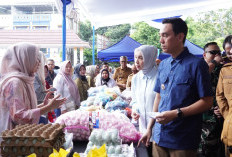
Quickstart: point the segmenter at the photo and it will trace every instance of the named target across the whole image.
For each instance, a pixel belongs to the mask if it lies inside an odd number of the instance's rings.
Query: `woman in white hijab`
[[[75,83],[72,79],[72,67],[71,62],[67,60],[67,61],[62,62],[61,67],[59,72],[55,78],[53,82],[53,87],[55,87],[57,89],[55,93],[55,95],[61,95],[61,97],[64,97],[68,100],[62,105],[61,110],[61,114],[77,109],[80,105],[80,97],[78,89]],[[58,117],[59,115],[57,111],[54,112],[56,112],[56,116]]]
[[[154,86],[155,88],[156,78],[158,67],[156,64],[157,53],[157,49],[153,46],[145,45],[143,45],[135,49],[134,54],[134,63],[136,67],[139,71],[136,75],[133,76],[131,85],[132,85],[131,89],[132,93],[132,99],[131,103],[132,107],[132,118],[136,120],[139,120],[139,131],[145,134],[147,126],[150,120],[148,113],[153,111],[153,105],[155,97]],[[152,145],[148,148],[148,152],[151,156],[152,151],[151,147]]]

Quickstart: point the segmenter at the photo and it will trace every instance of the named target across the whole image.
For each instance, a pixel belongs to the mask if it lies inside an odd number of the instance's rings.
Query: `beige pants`
[[[158,146],[154,141],[153,143],[152,152],[152,156],[155,157],[196,157],[197,155],[197,150],[176,150],[163,147]]]

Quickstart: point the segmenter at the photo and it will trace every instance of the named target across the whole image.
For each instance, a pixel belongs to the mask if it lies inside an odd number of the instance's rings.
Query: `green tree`
[[[79,24],[80,30],[79,28],[79,33],[78,34],[80,38],[86,41],[89,41],[92,36],[92,29],[90,21],[86,21],[84,22],[80,22]]]
[[[232,24],[231,17],[232,19],[232,8],[228,9],[220,9],[216,11],[211,11],[197,14],[194,18],[190,16],[186,20],[189,29],[187,39],[196,44],[202,47],[207,43],[213,41],[219,42],[218,43],[218,44],[222,49],[222,43],[224,39],[227,35],[232,34],[231,26]]]
[[[110,40],[110,45],[112,45],[116,43],[122,39],[125,35],[128,35],[131,27],[130,24],[121,24],[123,25],[118,25],[114,26],[104,27],[98,28],[95,32],[95,34],[98,34],[103,35],[109,38]],[[91,23],[88,21],[84,21],[86,22],[80,22],[80,30],[78,36],[79,34],[80,38],[84,40],[89,42],[90,46],[92,46],[92,40],[93,40]],[[84,49],[84,61],[86,65],[91,64],[92,64],[92,49]],[[97,59],[96,45],[95,46],[95,60],[96,64],[102,63]],[[97,41],[96,36],[95,37],[95,41]],[[96,42],[94,43],[96,44]]]
[[[97,34],[103,35],[109,38],[110,40],[110,45],[112,45],[116,43],[126,36],[127,35],[129,35],[131,27],[130,24],[120,24],[122,25],[117,25],[113,26],[105,27],[98,28],[96,31]]]
[[[135,23],[132,27],[133,34],[131,34],[131,37],[142,44],[151,45],[153,45],[157,47],[158,48],[160,48],[161,47],[159,41],[159,29],[157,29],[148,25],[147,23],[143,22],[137,22],[139,23]]]
[[[84,55],[84,64],[87,65],[92,65],[92,49],[88,48],[89,49],[84,49],[84,53],[83,51]],[[100,62],[97,58],[97,50],[95,47],[95,66],[97,64],[101,64],[101,60]]]

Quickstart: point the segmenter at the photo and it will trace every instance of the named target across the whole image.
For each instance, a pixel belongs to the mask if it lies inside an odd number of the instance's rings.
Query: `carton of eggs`
[[[122,146],[121,141],[118,130],[116,129],[110,129],[106,130],[98,129],[94,129],[91,134],[89,138],[89,142],[86,149],[85,153],[87,153],[92,149],[96,147],[99,148],[104,144],[106,144],[106,146],[107,154],[116,155],[122,155]]]
[[[3,140],[1,144],[1,154],[4,157],[12,156],[10,157],[19,156],[24,156],[29,155],[33,153],[37,153],[37,156],[46,157],[53,152],[53,148],[57,149],[58,150],[63,144],[65,142],[63,130],[64,126],[59,124],[45,124],[47,125],[41,124],[27,124],[25,125],[17,125],[14,129],[10,130],[6,130],[2,132],[2,138]]]

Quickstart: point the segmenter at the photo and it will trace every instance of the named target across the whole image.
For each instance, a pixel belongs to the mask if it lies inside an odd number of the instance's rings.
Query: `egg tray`
[[[28,155],[34,153],[38,154],[38,155],[42,153],[42,156],[47,156],[52,153],[53,149],[59,150],[62,146],[65,141],[63,130],[64,126],[63,125],[55,124],[54,125],[50,124],[42,125],[44,124],[33,124],[31,125],[27,124],[25,125],[20,125],[15,128],[16,129],[10,130],[6,130],[2,132],[2,138],[3,140],[1,144],[1,151],[3,156],[15,156],[11,154],[17,154],[17,156],[21,156]]]
[[[33,147],[35,146],[27,147],[28,146],[22,147],[24,146],[18,147],[16,146],[14,147],[7,146],[5,147],[1,150],[2,154],[1,153],[2,157],[24,157],[34,153],[38,156],[36,157],[47,157],[53,152],[53,148],[51,147]]]

